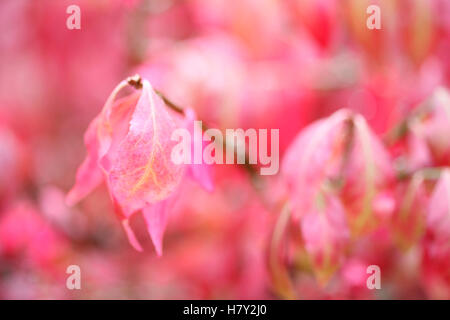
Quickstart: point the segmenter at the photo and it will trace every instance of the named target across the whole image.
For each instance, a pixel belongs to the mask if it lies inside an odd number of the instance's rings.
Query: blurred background
[[[271,299],[284,297],[276,289],[267,258],[277,214],[262,202],[246,173],[239,166],[215,166],[215,190],[211,195],[194,184],[185,188],[170,218],[164,241],[164,255],[157,258],[140,215],[130,221],[145,249],[141,254],[130,246],[113,211],[106,188],[102,186],[75,207],[66,207],[64,197],[75,181],[76,170],[86,153],[82,137],[89,123],[99,112],[112,89],[127,76],[139,73],[179,106],[194,108],[200,118],[214,128],[280,128],[280,157],[304,126],[343,107],[362,113],[376,134],[382,136],[438,87],[450,85],[450,2],[446,0],[56,0],[2,0],[0,4],[0,182],[0,299],[125,299]],[[450,293],[448,264],[425,271],[420,244],[405,252],[398,250],[389,239],[375,243],[369,239],[361,240],[359,252],[370,250],[370,255],[350,257],[325,286],[317,283],[313,274],[307,270],[289,273],[298,298],[349,298],[353,299],[446,298]],[[383,290],[366,289],[365,262],[379,264],[383,271]],[[82,290],[67,290],[66,285],[66,268],[73,264],[81,266]],[[81,8],[81,30],[68,30],[66,8],[73,3]],[[381,29],[368,30],[366,9],[371,3],[381,7]],[[430,282],[424,272],[436,273],[440,283]],[[270,192],[274,197],[278,189],[275,184]]]

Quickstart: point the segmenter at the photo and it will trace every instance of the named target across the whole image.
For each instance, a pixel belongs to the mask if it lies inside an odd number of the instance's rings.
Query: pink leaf
[[[326,119],[320,120],[312,124],[299,134],[287,151],[282,166],[282,172],[289,189],[290,198],[294,211],[294,217],[299,218],[309,207],[309,203],[319,188],[326,184],[331,186],[345,208],[352,230],[357,233],[370,227],[375,217],[372,208],[379,192],[388,185],[393,176],[389,155],[379,140],[370,129],[362,116],[350,112],[344,109],[336,112]]]
[[[73,188],[69,192],[66,198],[66,203],[69,205],[73,205],[83,198],[102,182],[103,176],[101,170],[98,166],[97,162],[98,158],[98,145],[97,132],[98,118],[95,118],[88,127],[84,138],[88,153],[85,159],[78,169],[76,177],[76,182]]]
[[[147,229],[149,233],[157,253],[160,257],[162,254],[162,241],[168,218],[167,214],[168,200],[165,200],[150,206],[143,209],[143,214],[147,225]]]
[[[428,209],[427,222],[427,226],[430,231],[440,240],[445,241],[450,241],[450,170],[446,169],[442,171],[441,176],[437,184],[431,197]]]
[[[183,172],[183,167],[172,162],[170,156],[174,143],[171,139],[172,132],[176,129],[174,121],[166,111],[164,103],[153,91],[148,81],[144,80],[142,92],[131,118],[127,135],[120,143],[114,153],[110,155],[111,167],[108,173],[109,185],[112,192],[121,206],[126,216],[151,204],[165,199],[173,192],[180,182]]]
[[[344,209],[339,200],[334,197],[328,197],[321,193],[316,196],[316,202],[304,216],[301,220],[301,228],[306,250],[311,255],[313,264],[316,272],[321,283],[325,283],[338,266],[345,247],[349,239],[349,231],[346,220]]]
[[[143,250],[141,246],[129,224],[129,223],[128,219],[123,219],[122,222],[122,226],[123,226],[129,241],[129,242],[137,251],[142,252]]]

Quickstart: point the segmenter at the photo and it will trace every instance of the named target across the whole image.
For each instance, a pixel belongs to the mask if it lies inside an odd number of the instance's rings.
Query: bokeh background
[[[399,249],[384,228],[358,241],[358,247],[341,265],[327,284],[319,284],[311,270],[299,267],[288,255],[283,261],[283,272],[273,267],[270,260],[273,231],[280,213],[275,204],[280,188],[275,177],[268,179],[264,197],[241,166],[216,166],[214,171],[215,191],[209,194],[193,183],[185,188],[172,212],[164,240],[164,255],[158,258],[146,232],[142,218],[138,214],[130,221],[145,249],[143,253],[136,252],[129,244],[113,211],[106,188],[102,186],[75,207],[67,207],[63,198],[74,182],[76,170],[86,154],[82,137],[89,123],[100,111],[111,90],[124,78],[138,72],[178,105],[195,109],[200,119],[217,128],[280,128],[280,149],[281,159],[295,137],[305,126],[342,108],[348,108],[363,115],[375,133],[382,137],[439,87],[450,86],[450,2],[446,0],[72,0],[2,0],[0,7],[0,299],[127,299],[235,299],[314,298],[351,299],[450,298],[450,278],[448,260],[436,266],[425,258],[421,240],[407,250]],[[382,290],[367,290],[365,267],[370,264],[380,265],[382,272]],[[73,264],[81,266],[82,290],[66,289],[66,267]],[[382,30],[368,30],[366,8],[372,4],[380,5]],[[73,3],[81,8],[81,30],[68,30],[66,7]],[[288,296],[279,282],[288,281],[296,294]]]

